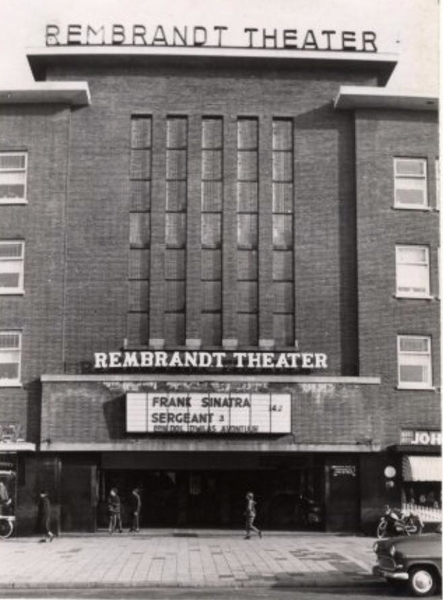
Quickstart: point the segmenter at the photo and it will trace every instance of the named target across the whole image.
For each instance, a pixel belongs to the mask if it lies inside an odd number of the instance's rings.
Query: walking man
[[[262,531],[254,526],[254,521],[256,517],[256,501],[254,500],[254,496],[252,492],[248,492],[246,495],[245,523],[245,528],[246,532],[245,539],[250,539],[251,530],[252,531],[258,534],[261,539],[262,537]]]
[[[139,532],[139,520],[141,508],[141,502],[140,491],[138,487],[135,487],[132,492],[130,502],[131,502],[131,506],[132,524],[130,530],[132,532]]]
[[[53,542],[54,534],[50,531],[51,509],[51,505],[48,494],[46,490],[42,490],[40,493],[40,500],[39,498],[40,506],[39,505],[41,527],[44,537],[40,542]]]
[[[117,492],[117,488],[112,488],[109,495],[108,500],[109,522],[109,533],[111,534],[115,532],[117,528],[120,533],[122,533],[121,508],[121,502]]]

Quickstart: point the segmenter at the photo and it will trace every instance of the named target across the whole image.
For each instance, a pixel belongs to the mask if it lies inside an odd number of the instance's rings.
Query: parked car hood
[[[422,556],[426,555],[431,556],[441,556],[442,548],[442,537],[441,533],[431,533],[418,535],[390,538],[379,543],[379,551],[385,548],[389,548],[394,543],[398,552],[412,556]]]

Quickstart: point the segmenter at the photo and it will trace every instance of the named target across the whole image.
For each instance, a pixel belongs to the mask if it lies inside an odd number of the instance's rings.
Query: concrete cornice
[[[315,375],[309,376],[277,374],[261,375],[245,375],[241,373],[235,375],[211,374],[173,374],[169,373],[162,374],[95,374],[87,375],[45,374],[41,376],[42,383],[119,383],[180,382],[194,382],[259,383],[273,383],[330,384],[371,385],[380,385],[381,381],[380,377],[355,377],[323,376]]]
[[[186,60],[200,61],[209,60],[213,69],[221,61],[252,61],[264,65],[269,61],[273,63],[282,61],[294,67],[325,68],[369,68],[378,73],[384,82],[389,79],[398,62],[398,53],[329,51],[313,50],[264,49],[240,47],[212,47],[208,46],[192,47],[170,47],[115,45],[72,45],[68,46],[56,45],[41,48],[28,48],[26,54],[32,71],[39,78],[48,65],[101,65],[108,69],[115,65],[146,65],[156,60],[179,62]]]
[[[89,105],[91,100],[88,82],[78,81],[80,82],[33,82],[28,86],[19,86],[0,87],[0,104],[62,104],[72,106],[82,106]]]
[[[130,442],[82,443],[70,442],[41,442],[40,450],[44,452],[116,452],[120,451],[141,452],[155,452],[159,451],[176,452],[247,452],[298,453],[303,452],[366,453],[380,451],[380,444],[365,444],[350,443],[336,444],[301,444],[283,441],[272,441],[268,439],[261,441],[256,439],[246,440],[235,440],[232,436],[228,439],[201,439],[197,440],[190,435],[188,439],[175,440],[170,438],[162,439],[152,437],[143,440]]]
[[[338,94],[334,102],[334,108],[344,110],[367,109],[383,109],[406,110],[433,111],[438,111],[439,103],[438,97],[426,94],[391,91],[385,88],[356,86],[341,86]]]
[[[27,442],[0,442],[0,454],[6,452],[11,453],[22,451],[28,451],[35,452],[37,446],[33,443]]]

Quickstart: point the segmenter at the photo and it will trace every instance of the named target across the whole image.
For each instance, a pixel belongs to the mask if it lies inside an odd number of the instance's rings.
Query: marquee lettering
[[[156,369],[173,369],[177,368],[190,369],[221,369],[226,368],[255,370],[260,369],[290,370],[305,369],[309,370],[316,369],[327,369],[327,355],[323,353],[297,352],[234,352],[230,353],[222,352],[188,351],[126,351],[98,352],[94,354],[94,366],[95,370]]]

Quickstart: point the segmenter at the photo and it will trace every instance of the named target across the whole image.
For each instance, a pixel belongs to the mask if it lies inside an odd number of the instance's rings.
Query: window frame
[[[21,249],[21,254],[20,258],[16,258],[12,257],[4,258],[0,256],[0,274],[2,273],[1,264],[7,262],[15,262],[21,264],[21,268],[18,270],[19,278],[19,285],[15,288],[4,288],[0,286],[0,296],[7,295],[24,295],[24,270],[25,248],[25,244],[24,240],[6,240],[2,239],[0,242],[0,246],[10,244],[16,244],[20,245]]]
[[[0,330],[0,337],[3,335],[18,335],[19,345],[18,343],[18,348],[0,348],[0,353],[5,352],[16,351],[18,354],[18,374],[16,379],[2,379],[0,376],[0,388],[13,387],[21,387],[22,365],[22,331],[16,330]]]
[[[396,279],[395,295],[399,298],[420,299],[427,299],[431,298],[430,263],[430,249],[428,245],[410,244],[402,244],[400,243],[395,245],[395,257]],[[412,266],[425,266],[427,271],[427,290],[422,293],[415,293],[412,291],[399,291],[399,268],[401,264]],[[400,249],[412,249],[410,248],[416,249],[425,250],[426,254],[426,263],[400,263],[399,260]]]
[[[432,338],[428,335],[406,334],[397,334],[397,367],[398,389],[433,389],[432,349]],[[401,367],[406,365],[402,362],[401,357],[406,355],[427,356],[429,361],[428,368],[429,377],[427,382],[405,382],[401,380]],[[428,346],[428,352],[423,352],[416,351],[414,352],[406,352],[400,350],[401,342],[404,339],[418,339],[427,340]],[[421,366],[418,363],[417,366]]]
[[[425,211],[430,210],[429,202],[428,183],[428,162],[427,158],[421,157],[394,157],[393,162],[394,186],[394,208],[397,209]],[[398,192],[397,181],[401,179],[422,180],[424,181],[423,195],[424,203],[420,205],[413,204],[401,203],[397,200],[397,190]],[[403,161],[410,161],[421,162],[424,166],[424,176],[414,175],[397,174],[397,164]]]
[[[25,166],[22,168],[4,169],[0,167],[0,186],[1,184],[1,178],[2,174],[7,173],[24,173],[24,181],[23,186],[24,188],[23,197],[14,198],[8,197],[2,197],[0,194],[0,204],[10,204],[14,205],[19,204],[27,204],[28,182],[28,151],[24,150],[16,150],[12,151],[4,150],[0,150],[0,156],[23,156],[25,161]]]

